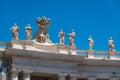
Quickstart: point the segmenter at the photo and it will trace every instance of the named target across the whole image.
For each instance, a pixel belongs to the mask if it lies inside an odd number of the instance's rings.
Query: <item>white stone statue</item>
[[[45,42],[48,43],[52,43],[49,37],[49,35],[48,33],[45,37]]]
[[[15,22],[13,27],[12,25],[12,29],[11,27],[10,29],[12,33],[12,39],[18,39],[18,34],[19,28]]]
[[[89,50],[92,50],[93,44],[94,46],[94,42],[91,35],[88,39],[89,46]]]
[[[38,31],[35,35],[35,40],[38,42],[43,43],[47,43],[45,42],[49,41],[48,43],[51,41],[49,40],[48,39],[48,32],[47,34],[49,27],[50,23],[50,19],[48,18],[47,20],[46,17],[40,18],[39,16],[36,21],[36,22],[38,26]]]
[[[114,46],[114,40],[113,42],[112,37],[110,37],[108,41],[108,46],[110,51],[115,51]]]
[[[58,44],[63,45],[64,45],[64,34],[65,34],[61,28],[61,32],[60,30],[59,35],[60,43]]]
[[[26,36],[26,40],[30,40],[30,39],[32,35],[31,34],[32,30],[30,26],[30,24],[28,24],[25,28]]]
[[[73,29],[72,32],[69,34],[68,35],[69,41],[71,46],[74,46],[74,39],[75,33]]]

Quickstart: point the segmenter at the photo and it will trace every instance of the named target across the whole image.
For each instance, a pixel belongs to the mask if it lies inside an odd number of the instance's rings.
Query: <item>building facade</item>
[[[38,25],[38,29],[37,33],[35,33],[34,39],[30,41],[31,36],[31,32],[32,30],[29,24],[25,29],[26,33],[26,40],[19,40],[18,36],[18,32],[19,28],[15,23],[14,25],[11,29],[12,35],[12,39],[11,41],[7,43],[3,42],[0,43],[0,67],[1,65],[0,72],[0,80],[120,80],[120,52],[115,51],[114,48],[114,42],[110,37],[109,44],[109,50],[107,51],[97,51],[92,49],[94,42],[92,39],[92,37],[88,38],[89,45],[89,49],[87,50],[77,50],[75,45],[74,44],[74,39],[75,33],[72,29],[72,31],[68,36],[70,44],[71,45],[64,45],[64,32],[61,30],[59,33],[60,42],[59,44],[55,44],[50,40],[49,35],[47,32],[49,26],[50,20],[44,17],[42,18],[38,18],[36,22]]]

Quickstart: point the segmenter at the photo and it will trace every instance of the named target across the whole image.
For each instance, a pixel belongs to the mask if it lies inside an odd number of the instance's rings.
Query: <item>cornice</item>
[[[83,60],[84,57],[79,55],[72,55],[66,54],[52,53],[48,52],[36,51],[24,50],[18,49],[8,48],[5,53],[6,56],[17,57],[21,57],[32,58],[45,59],[51,59],[58,60],[71,61],[79,61]]]

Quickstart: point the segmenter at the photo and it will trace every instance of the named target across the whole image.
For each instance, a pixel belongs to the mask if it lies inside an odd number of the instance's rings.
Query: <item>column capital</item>
[[[88,80],[96,80],[96,77],[88,77]]]
[[[16,73],[17,74],[22,70],[13,69],[12,68],[11,73]]]
[[[64,73],[58,73],[58,80],[65,80],[66,74]]]
[[[70,77],[77,77],[77,75],[75,74],[70,74]]]
[[[58,73],[59,78],[60,77],[64,77],[68,75],[64,73],[63,73]]]
[[[110,80],[119,80],[119,78],[110,78]]]
[[[23,70],[23,74],[30,74],[34,71],[29,70]]]
[[[11,80],[18,80],[18,73],[22,70],[12,69],[11,72]]]
[[[31,73],[34,71],[31,70],[23,70],[23,75],[24,73],[23,80],[30,80]]]
[[[72,79],[69,80],[77,80],[77,75],[75,74],[70,74],[70,78]]]

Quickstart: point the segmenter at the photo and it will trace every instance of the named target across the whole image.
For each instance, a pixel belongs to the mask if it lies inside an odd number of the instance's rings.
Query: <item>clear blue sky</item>
[[[11,41],[11,37],[12,37],[10,29],[11,26],[16,22],[19,27],[20,27],[19,36],[20,39],[23,40],[25,39],[25,31],[24,29],[27,24],[30,24],[33,30],[32,34],[34,34],[37,30],[36,19],[38,16],[41,17],[46,16],[47,18],[51,18],[51,22],[50,27],[48,32],[53,43],[59,43],[58,33],[62,28],[65,33],[66,42],[64,43],[67,45],[69,44],[67,34],[71,32],[71,28],[72,30],[73,28],[76,33],[75,39],[75,43],[78,49],[86,50],[88,47],[88,43],[87,38],[88,40],[89,35],[92,35],[93,39],[95,42],[93,49],[98,50],[108,50],[108,44],[107,44],[109,36],[113,36],[112,37],[115,42],[115,48],[116,50],[120,50],[120,0],[1,0],[0,3],[0,32],[1,38],[0,36],[0,41],[4,41],[7,42]]]

